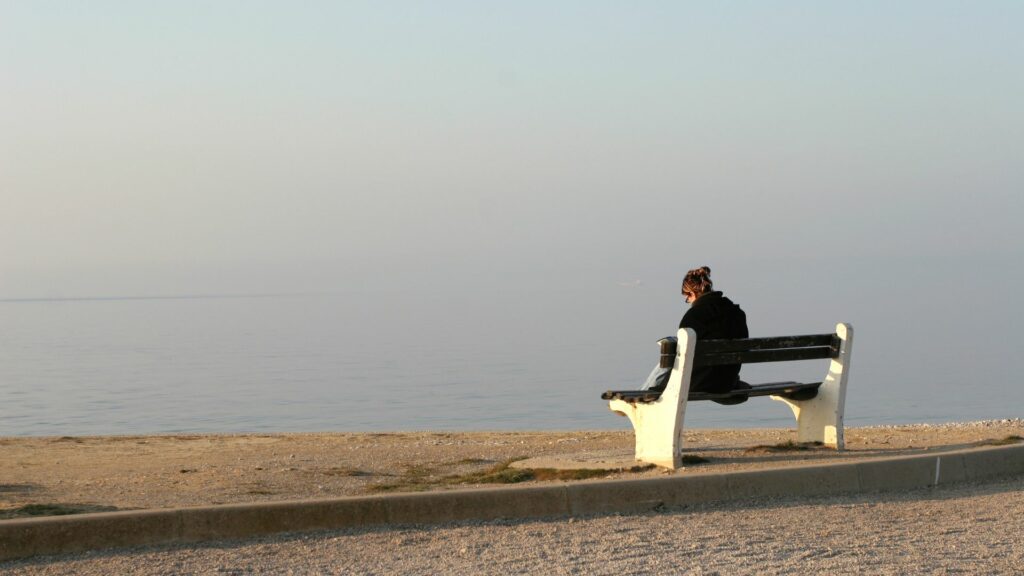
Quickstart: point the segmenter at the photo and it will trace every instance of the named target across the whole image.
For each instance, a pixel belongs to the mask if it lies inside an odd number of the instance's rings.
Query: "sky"
[[[865,300],[848,308],[896,307],[930,293],[920,315],[941,315],[941,308],[986,289],[995,301],[1020,294],[1024,168],[1024,4],[1017,2],[467,2],[62,2],[5,0],[0,12],[0,299],[315,292],[459,292],[638,289],[675,298],[685,269],[709,264],[715,278],[779,321],[814,292]]]

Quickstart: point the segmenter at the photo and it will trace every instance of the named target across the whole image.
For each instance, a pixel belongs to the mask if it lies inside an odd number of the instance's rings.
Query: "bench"
[[[733,400],[761,396],[769,396],[790,406],[797,421],[797,438],[799,442],[818,442],[838,450],[844,449],[843,420],[846,387],[850,365],[853,331],[849,324],[839,323],[834,334],[825,334],[727,340],[697,340],[695,332],[687,327],[679,330],[675,354],[669,357],[672,370],[664,392],[635,390],[606,392],[602,394],[612,411],[629,418],[635,430],[635,459],[671,469],[681,468],[682,430],[687,401],[716,400]],[[718,365],[807,360],[831,358],[828,372],[821,383],[779,382],[753,385],[748,389],[741,389],[722,394],[689,391],[692,368]]]

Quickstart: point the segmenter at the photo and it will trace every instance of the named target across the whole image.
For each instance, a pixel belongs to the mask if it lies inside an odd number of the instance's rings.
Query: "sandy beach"
[[[863,494],[827,498],[737,502],[650,514],[542,521],[501,522],[345,531],[183,547],[168,547],[34,559],[0,565],[11,574],[134,573],[144,574],[269,573],[460,573],[797,573],[831,570],[883,573],[1013,573],[1023,568],[1024,548],[1016,536],[1024,526],[1024,479],[893,494]],[[556,482],[538,471],[533,477],[508,476],[505,462],[529,456],[628,454],[632,446],[631,432],[526,432],[131,436],[123,437],[0,438],[0,514],[7,518],[60,513],[253,502],[485,486],[497,481]],[[695,430],[685,433],[690,465],[674,474],[694,474],[944,450],[1005,442],[1024,436],[1024,420],[1004,420],[967,423],[847,428],[848,449],[840,453],[820,447],[794,445],[791,430]],[[594,473],[599,478],[653,477],[670,473],[655,469]]]
[[[380,493],[464,488],[518,480],[502,473],[503,463],[526,457],[569,455],[577,456],[630,455],[633,447],[632,431],[587,431],[579,432],[446,432],[68,437],[0,437],[0,518],[80,511],[143,509],[334,497]],[[1024,422],[1018,419],[935,425],[924,424],[846,429],[847,450],[840,452],[821,447],[793,446],[800,449],[779,449],[796,440],[790,429],[691,430],[684,433],[689,465],[674,474],[695,474],[954,449],[1001,441],[1012,436],[1024,436]],[[641,478],[668,474],[658,468],[635,471],[598,473],[591,477],[612,478]]]

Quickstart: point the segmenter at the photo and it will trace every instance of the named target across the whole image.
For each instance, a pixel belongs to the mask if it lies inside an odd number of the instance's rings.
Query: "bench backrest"
[[[841,341],[838,334],[825,334],[756,338],[725,340],[698,340],[695,345],[694,360],[694,367],[736,364],[792,361],[831,358],[839,357]]]

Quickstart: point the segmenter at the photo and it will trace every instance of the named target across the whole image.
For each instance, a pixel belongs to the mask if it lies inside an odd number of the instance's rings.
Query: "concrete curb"
[[[432,524],[468,520],[515,519],[645,511],[664,507],[765,497],[823,495],[870,491],[903,490],[1024,474],[1024,444],[821,465],[647,479],[592,481],[536,486],[491,488],[301,501],[291,501],[158,510],[114,512],[0,521],[0,561],[39,555],[79,552],[89,550],[250,537],[270,534],[396,524]]]

